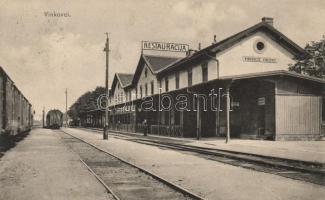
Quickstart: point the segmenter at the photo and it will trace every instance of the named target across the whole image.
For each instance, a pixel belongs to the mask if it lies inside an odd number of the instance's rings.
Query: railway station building
[[[143,132],[145,128],[143,121],[146,120],[149,134],[153,134],[176,137],[223,137],[228,134],[233,138],[283,140],[316,140],[322,137],[322,108],[325,80],[288,71],[288,65],[294,63],[296,59],[304,58],[308,55],[304,50],[274,27],[272,18],[263,18],[261,22],[249,28],[200,50],[194,51],[189,50],[184,57],[141,54],[134,73],[130,74],[116,74],[111,87],[109,104],[110,116],[109,120],[110,129],[131,132]],[[104,122],[103,113],[97,110],[87,114],[89,122],[101,128]]]

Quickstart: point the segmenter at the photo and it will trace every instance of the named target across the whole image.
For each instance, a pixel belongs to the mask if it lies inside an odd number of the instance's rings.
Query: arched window
[[[178,89],[179,89],[179,72],[176,72],[175,75],[175,88]]]
[[[155,94],[154,93],[154,83],[155,82],[151,81],[151,95]]]
[[[169,76],[165,77],[165,91],[168,92],[169,90],[169,82],[168,77]]]
[[[192,68],[189,68],[188,71],[188,85],[189,87],[192,86]]]

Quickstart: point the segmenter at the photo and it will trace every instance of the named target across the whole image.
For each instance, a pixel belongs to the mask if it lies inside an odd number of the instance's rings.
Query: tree
[[[289,71],[293,71],[299,73],[317,77],[321,78],[325,78],[325,35],[321,40],[317,42],[313,41],[307,44],[304,49],[309,55],[306,59],[297,60],[295,64],[293,64],[289,65]]]
[[[69,107],[68,114],[73,121],[78,121],[83,113],[93,110],[98,109],[97,100],[98,99],[100,95],[105,94],[105,89],[106,88],[98,86],[94,91],[88,91],[86,92],[78,98],[76,102]]]

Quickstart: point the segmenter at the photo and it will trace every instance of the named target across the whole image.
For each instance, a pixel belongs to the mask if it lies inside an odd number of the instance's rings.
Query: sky
[[[36,113],[35,118],[41,117],[43,107],[47,110],[55,108],[65,111],[65,88],[68,88],[68,106],[74,103],[78,97],[87,91],[92,90],[97,86],[103,86],[105,78],[105,55],[103,51],[105,44],[105,32],[109,32],[110,44],[110,83],[115,72],[134,73],[141,51],[141,41],[145,40],[150,41],[171,42],[188,44],[195,50],[200,42],[203,48],[213,42],[213,35],[217,35],[217,40],[221,40],[255,24],[260,22],[262,17],[273,17],[275,27],[303,48],[307,42],[320,40],[325,33],[325,0],[223,0],[100,0],[58,0],[54,1],[46,0],[0,0],[0,64],[31,103]],[[70,17],[51,17],[45,16],[45,12],[53,12],[68,13]]]

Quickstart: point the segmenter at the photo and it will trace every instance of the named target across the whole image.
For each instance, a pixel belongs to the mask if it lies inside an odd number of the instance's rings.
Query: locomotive
[[[56,109],[55,109],[48,111],[48,112],[46,116],[46,128],[53,129],[60,129],[61,126],[62,128],[63,120],[63,114],[60,110]]]

